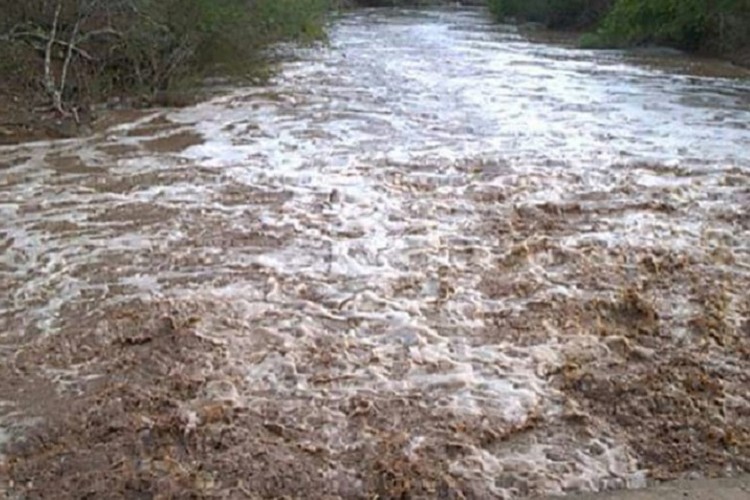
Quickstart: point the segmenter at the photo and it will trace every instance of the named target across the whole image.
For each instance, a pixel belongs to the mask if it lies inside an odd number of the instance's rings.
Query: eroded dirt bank
[[[0,490],[12,498],[266,498],[503,498],[632,487],[665,478],[733,475],[750,470],[750,190],[748,82],[720,76],[721,68],[694,68],[695,61],[627,60],[617,53],[590,54],[526,42],[513,31],[481,24],[478,11],[441,9],[426,12],[364,11],[344,17],[333,31],[331,48],[302,51],[267,89],[247,89],[177,112],[154,112],[89,139],[0,148],[0,288],[11,291],[0,299],[0,443],[4,444]]]

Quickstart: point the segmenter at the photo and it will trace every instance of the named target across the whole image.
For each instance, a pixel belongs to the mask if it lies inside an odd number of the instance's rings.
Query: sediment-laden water
[[[0,491],[17,498],[181,498],[188,494],[213,498],[512,498],[541,494],[636,487],[656,478],[729,475],[750,469],[750,83],[744,71],[667,52],[592,52],[530,41],[512,28],[492,25],[482,10],[443,9],[422,11],[366,10],[346,14],[331,25],[330,45],[296,51],[266,88],[238,88],[193,108],[147,112],[86,139],[0,147],[0,442],[4,450]]]

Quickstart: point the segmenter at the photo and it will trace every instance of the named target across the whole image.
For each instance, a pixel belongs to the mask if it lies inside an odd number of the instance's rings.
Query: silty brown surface
[[[1,288],[11,292],[0,298],[0,437],[4,450],[0,486],[10,498],[300,497],[305,498],[504,498],[640,486],[648,479],[728,475],[748,470],[750,403],[748,395],[750,232],[746,82],[683,65],[671,56],[662,69],[652,54],[644,64],[618,53],[591,53],[527,42],[512,30],[483,24],[480,10],[364,11],[344,17],[332,30],[331,47],[298,51],[269,88],[247,89],[180,111],[150,113],[79,140],[0,148]]]

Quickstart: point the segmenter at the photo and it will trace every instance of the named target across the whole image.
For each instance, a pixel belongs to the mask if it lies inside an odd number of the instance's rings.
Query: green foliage
[[[500,20],[511,17],[521,21],[540,22],[551,28],[574,28],[592,27],[596,30],[581,37],[580,46],[588,48],[621,47],[645,44],[661,44],[694,51],[701,50],[722,53],[750,50],[750,0],[487,0],[491,12]]]
[[[546,18],[549,10],[549,0],[489,0],[489,6],[490,10],[497,18],[501,19],[509,17],[513,17],[529,21],[540,22]]]
[[[618,45],[607,37],[599,33],[585,33],[580,38],[578,42],[579,47],[585,49],[597,49],[614,48]]]
[[[668,43],[688,48],[698,48],[703,42],[708,32],[708,2],[704,0],[619,0],[606,20],[600,33],[607,38],[627,44],[640,44],[646,42]]]
[[[608,12],[613,0],[488,0],[488,5],[493,15],[499,19],[503,19],[507,17],[512,17],[519,20],[543,23],[551,28],[579,28],[591,26],[600,20]]]
[[[445,4],[446,0],[339,0],[335,2],[335,6],[340,7],[419,7]]]
[[[258,0],[254,3],[253,14],[253,19],[261,20],[260,31],[267,38],[273,39],[282,38],[299,38],[306,40],[321,38],[324,34],[323,29],[324,16],[330,7],[330,0]]]
[[[62,48],[72,41],[75,49],[72,53],[69,79],[63,83],[62,93],[67,101],[98,100],[117,94],[153,96],[160,91],[183,86],[210,74],[235,75],[254,73],[261,63],[263,47],[278,40],[293,39],[309,40],[323,36],[324,17],[329,7],[329,0],[24,0],[0,0],[0,55],[8,67],[2,70],[8,76],[12,68],[22,66],[33,69],[23,74],[29,86],[42,87],[46,40],[52,32]],[[65,50],[53,50],[51,56],[52,75],[59,75],[67,57]],[[31,64],[16,65],[17,54],[23,47],[28,60],[30,48]]]
[[[690,50],[699,50],[706,47],[718,51],[731,50],[738,46],[748,43],[750,30],[750,2],[746,0],[618,0],[612,11],[603,24],[598,33],[600,39],[607,41],[614,45],[628,45],[652,43],[669,45]]]
[[[141,0],[141,20],[130,28],[123,47],[125,56],[135,64],[140,85],[146,83],[155,89],[165,89],[186,78],[216,72],[238,74],[249,71],[258,61],[259,49],[271,42],[282,39],[301,38],[307,40],[322,36],[323,17],[329,6],[326,0],[187,0]]]

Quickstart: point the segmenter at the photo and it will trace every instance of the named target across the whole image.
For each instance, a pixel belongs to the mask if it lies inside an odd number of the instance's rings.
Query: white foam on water
[[[568,282],[572,265],[555,259],[591,250],[670,248],[686,252],[700,245],[706,229],[698,214],[676,218],[661,212],[620,214],[618,204],[658,202],[711,208],[712,195],[726,189],[713,177],[681,176],[644,167],[621,168],[623,158],[678,168],[699,153],[707,170],[732,165],[747,168],[748,132],[709,121],[704,109],[682,99],[697,83],[622,62],[620,57],[531,44],[514,33],[472,29],[483,20],[471,10],[467,15],[395,18],[352,15],[333,28],[330,48],[305,51],[302,62],[284,64],[269,87],[242,89],[187,109],[157,112],[88,140],[0,148],[0,158],[32,157],[9,170],[0,195],[1,236],[12,243],[0,256],[0,287],[11,291],[0,303],[0,315],[20,321],[20,333],[55,335],[63,326],[130,299],[167,298],[202,305],[200,333],[225,345],[231,356],[203,397],[250,408],[271,402],[284,411],[325,415],[326,446],[340,451],[354,446],[338,403],[359,397],[381,402],[414,398],[426,421],[410,428],[406,455],[418,457],[434,437],[430,418],[490,422],[495,432],[512,434],[538,418],[543,423],[528,442],[505,446],[466,445],[467,453],[451,461],[449,470],[499,497],[641,485],[644,479],[632,450],[602,427],[582,441],[559,422],[564,398],[549,380],[571,350],[595,354],[603,348],[600,339],[584,335],[571,341],[549,323],[529,343],[509,341],[502,329],[491,335],[489,317],[501,313],[511,316],[539,301],[563,301],[589,293]],[[515,214],[571,205],[604,212],[588,230],[563,236],[544,251],[544,237],[503,241],[484,226],[501,211],[512,234]],[[503,280],[523,279],[539,291],[516,297],[490,297],[480,284],[520,248],[525,275],[510,270]],[[179,131],[195,132],[204,142],[170,154],[149,153],[143,142]],[[715,79],[701,82],[735,120],[750,121],[750,110],[733,108],[719,97],[723,88],[747,87],[746,83]],[[57,173],[51,153],[74,153],[98,174]],[[142,138],[127,134],[159,116],[180,126]],[[137,146],[127,158],[111,157],[102,146]],[[501,193],[496,204],[475,202],[474,195]],[[184,408],[187,421],[196,426],[194,409]],[[75,372],[60,372],[51,376],[70,381]]]

